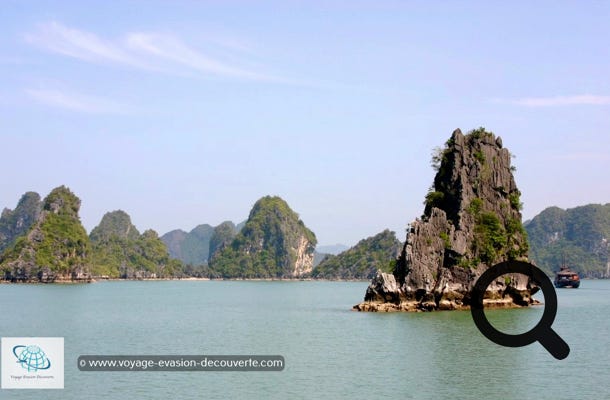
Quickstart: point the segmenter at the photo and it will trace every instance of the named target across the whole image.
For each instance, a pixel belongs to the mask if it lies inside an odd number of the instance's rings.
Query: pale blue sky
[[[176,228],[188,230],[201,223],[217,224],[224,220],[242,221],[258,198],[269,193],[282,196],[317,235],[321,244],[352,243],[390,227],[403,239],[405,225],[423,212],[422,201],[434,175],[429,163],[431,150],[445,141],[457,126],[465,132],[481,125],[498,134],[516,157],[517,183],[523,193],[525,219],[552,205],[570,207],[593,202],[610,203],[610,23],[610,2],[388,1],[275,1],[138,1],[104,2],[3,1],[0,5],[0,164],[4,177],[0,189],[0,207],[14,207],[21,193],[32,189],[44,195],[54,187],[66,183],[82,200],[81,218],[87,229],[93,228],[107,210],[127,210],[140,230],[151,227],[161,234]]]

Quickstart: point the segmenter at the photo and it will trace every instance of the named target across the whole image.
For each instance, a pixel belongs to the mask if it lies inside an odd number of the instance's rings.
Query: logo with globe
[[[51,364],[50,360],[39,346],[33,345],[18,345],[13,347],[13,353],[21,366],[29,372],[35,372],[39,370],[45,370],[50,368]]]

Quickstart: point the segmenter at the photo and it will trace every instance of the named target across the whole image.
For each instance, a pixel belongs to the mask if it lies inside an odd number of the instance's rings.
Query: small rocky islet
[[[527,234],[522,224],[520,194],[514,179],[510,152],[503,146],[501,138],[481,128],[464,135],[459,129],[455,130],[443,148],[437,150],[433,156],[433,165],[437,172],[433,184],[425,198],[425,207],[422,217],[414,221],[408,229],[406,239],[393,271],[389,273],[379,271],[368,286],[363,302],[354,306],[357,311],[419,311],[469,309],[470,292],[479,276],[493,264],[507,260],[527,260],[528,248]],[[526,306],[536,302],[531,296],[539,289],[527,277],[515,274],[495,280],[487,289],[485,303],[499,307]]]

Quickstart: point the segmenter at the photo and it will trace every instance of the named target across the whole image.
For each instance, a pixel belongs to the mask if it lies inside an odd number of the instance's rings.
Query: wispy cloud
[[[67,92],[63,90],[51,89],[28,89],[24,91],[29,97],[40,103],[48,106],[67,110],[93,114],[132,114],[135,110],[133,107],[123,104],[118,103],[110,99]]]
[[[583,94],[584,95],[562,96],[540,97],[529,97],[510,100],[511,99],[495,99],[496,102],[506,103],[529,107],[553,107],[560,106],[583,105],[610,105],[610,96],[606,96]]]
[[[52,22],[40,25],[38,30],[25,36],[26,41],[32,44],[43,48],[49,51],[71,57],[90,62],[109,62],[140,67],[144,65],[114,43],[102,39],[92,33],[70,28],[56,22]]]
[[[210,57],[200,52],[189,46],[177,38],[169,35],[144,33],[133,33],[128,35],[126,41],[129,47],[133,50],[170,61],[180,65],[206,74],[243,79],[262,81],[284,81],[283,79],[266,74],[253,71],[229,64]]]
[[[50,22],[39,26],[37,31],[26,35],[25,40],[33,45],[43,48],[48,51],[92,63],[112,64],[141,69],[152,70],[179,75],[193,75],[193,73],[201,75],[255,81],[263,81],[279,83],[294,83],[289,80],[263,71],[254,70],[243,66],[248,64],[247,60],[227,62],[205,53],[186,43],[176,36],[162,33],[154,33],[138,32],[128,33],[119,39],[109,40],[100,37],[93,33],[68,27],[57,22]],[[236,53],[235,45],[226,45],[223,50]],[[244,53],[243,47],[238,51],[242,57]]]

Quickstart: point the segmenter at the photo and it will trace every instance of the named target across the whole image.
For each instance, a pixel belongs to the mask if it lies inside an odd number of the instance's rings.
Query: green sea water
[[[65,338],[65,390],[0,390],[0,399],[379,399],[610,399],[610,281],[584,281],[578,290],[557,290],[559,309],[553,328],[572,347],[568,359],[557,361],[537,343],[521,348],[504,348],[489,341],[478,332],[468,312],[400,313],[360,313],[351,311],[351,307],[362,299],[367,283],[351,282],[137,281],[105,282],[83,285],[0,285],[0,336],[60,336]],[[77,369],[77,357],[84,354],[277,354],[285,356],[286,366],[282,372],[82,372]],[[534,325],[541,314],[541,308],[513,310],[495,310],[487,313],[494,324],[508,331]]]

